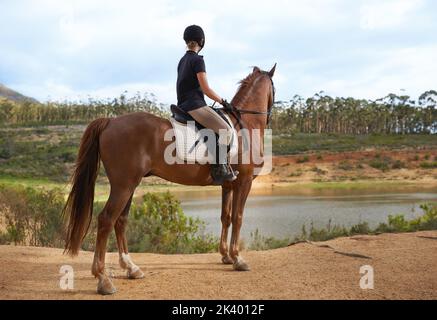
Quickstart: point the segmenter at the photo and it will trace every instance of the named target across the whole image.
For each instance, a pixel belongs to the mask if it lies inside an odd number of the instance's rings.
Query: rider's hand
[[[225,109],[232,109],[232,105],[227,101],[228,100],[222,99],[221,104]]]

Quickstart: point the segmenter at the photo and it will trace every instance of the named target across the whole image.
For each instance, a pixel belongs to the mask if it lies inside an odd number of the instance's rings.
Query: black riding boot
[[[231,167],[228,163],[228,156],[225,157],[225,159],[220,159],[220,145],[219,140],[217,135],[216,140],[216,163],[211,165],[211,174],[213,178],[215,185],[222,185],[226,181],[232,181],[236,180],[239,171],[233,171]],[[229,154],[230,149],[230,145],[226,145],[227,155]]]

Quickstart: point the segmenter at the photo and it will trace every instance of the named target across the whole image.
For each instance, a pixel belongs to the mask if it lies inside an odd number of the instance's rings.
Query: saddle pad
[[[180,159],[192,163],[200,162],[203,163],[206,161],[210,163],[215,161],[213,150],[208,152],[208,144],[205,140],[205,131],[201,131],[196,128],[193,121],[190,121],[186,124],[181,123],[170,117],[170,121],[173,127],[176,147],[176,156]],[[230,150],[230,160],[238,154],[238,138],[237,133],[228,116],[226,114],[225,116],[232,127],[232,142]],[[211,145],[215,150],[215,142]]]

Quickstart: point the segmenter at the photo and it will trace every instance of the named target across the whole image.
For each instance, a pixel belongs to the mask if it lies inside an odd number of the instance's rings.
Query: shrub
[[[313,223],[311,223],[309,234],[309,239],[313,241],[324,241],[339,237],[346,236],[348,235],[348,231],[345,227],[336,225],[332,226],[332,221],[330,220],[325,228],[317,229],[319,228],[314,227]]]
[[[385,158],[380,158],[371,160],[369,163],[369,165],[373,168],[380,170],[384,172],[390,170],[391,159],[387,157],[383,157]]]
[[[76,154],[72,152],[64,152],[59,156],[59,160],[60,160],[65,163],[71,163],[75,161],[76,159]]]
[[[6,146],[1,146],[0,149],[0,159],[8,159],[10,158],[12,154],[11,150],[9,146],[5,145]]]
[[[401,169],[406,167],[405,163],[404,162],[400,160],[396,160],[393,164],[392,162],[392,169]]]
[[[61,213],[64,203],[64,197],[60,189],[46,190],[37,190],[30,188],[0,186],[0,212],[5,217],[6,231],[1,234],[0,240],[2,244],[30,245],[34,246],[63,247],[64,231]]]
[[[409,222],[405,219],[404,215],[389,215],[388,220],[388,229],[389,231],[398,232],[405,232],[410,230],[409,226]]]
[[[422,162],[420,163],[420,167],[423,169],[432,169],[437,168],[437,161],[433,161],[435,162]]]
[[[199,253],[216,251],[218,247],[218,240],[210,235],[204,234],[204,222],[197,218],[187,217],[183,212],[179,202],[174,196],[168,192],[163,194],[145,194],[140,203],[134,204],[131,209],[130,218],[126,235],[131,252],[190,253]],[[0,186],[0,215],[5,217],[5,230],[0,233],[0,244],[9,244],[54,247],[63,248],[65,236],[64,222],[61,214],[65,201],[63,193],[58,189],[48,190],[38,190],[30,188]],[[96,215],[101,211],[103,203],[96,203],[90,231],[82,246],[86,250],[94,250],[97,227]],[[114,233],[112,232],[108,244],[109,251],[117,249]]]
[[[437,205],[424,204],[419,207],[424,211],[424,215],[421,216],[415,220],[412,221],[412,224],[417,225],[419,230],[436,230],[437,228]]]
[[[301,164],[299,163],[304,163],[309,162],[309,156],[305,155],[306,156],[300,157],[296,160],[296,163]]]
[[[204,222],[197,218],[188,217],[184,214],[179,201],[170,192],[160,194],[148,193],[143,196],[140,202],[133,204],[130,211],[126,235],[130,252],[182,253],[200,253],[213,252],[217,251],[218,245],[218,240],[210,235],[204,234]],[[87,250],[92,250],[94,249],[97,226],[97,219],[94,217],[90,233],[85,240],[83,247]],[[108,251],[116,251],[117,247],[114,234],[109,238]],[[94,212],[97,215],[103,205],[99,204]]]
[[[279,248],[288,246],[291,242],[289,238],[279,239],[272,237],[265,237],[261,235],[258,229],[254,230],[256,231],[250,233],[251,238],[251,242],[248,248],[248,249],[253,250],[266,250]]]
[[[303,172],[301,169],[299,169],[293,172],[288,175],[290,177],[298,177],[302,176]]]
[[[351,227],[349,233],[350,235],[367,234],[371,232],[371,230],[368,223],[366,222],[361,222]]]
[[[313,166],[315,167],[311,168],[311,171],[314,172],[319,175],[324,175],[328,172],[327,171],[317,167],[318,166]]]
[[[370,228],[367,222],[362,222],[347,228],[338,225],[332,226],[330,220],[325,228],[315,228],[312,222],[308,233],[304,224],[302,227],[302,231],[299,236],[295,237],[294,241],[308,240],[313,241],[324,241],[343,236],[349,236],[361,234],[390,233],[388,232],[412,232],[424,230],[437,230],[437,205],[425,204],[420,206],[423,213],[421,216],[411,220],[407,220],[403,214],[389,216],[387,222],[381,223],[374,229]]]
[[[353,165],[348,161],[344,160],[342,161],[338,164],[337,168],[341,170],[348,171],[352,170],[354,169]]]
[[[424,213],[423,215],[409,221],[405,219],[403,215],[389,216],[388,223],[381,223],[376,229],[377,232],[411,232],[423,230],[437,230],[437,205],[424,204],[420,206],[420,207]]]

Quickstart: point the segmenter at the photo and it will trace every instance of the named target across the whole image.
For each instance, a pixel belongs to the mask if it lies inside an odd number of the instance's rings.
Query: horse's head
[[[252,73],[250,74],[244,79],[240,81],[240,85],[234,98],[232,99],[231,104],[243,114],[262,115],[266,115],[267,117],[266,123],[268,124],[270,120],[271,110],[273,106],[275,98],[275,90],[273,81],[273,77],[276,69],[276,63],[270,71],[263,71],[258,67],[254,67]]]

